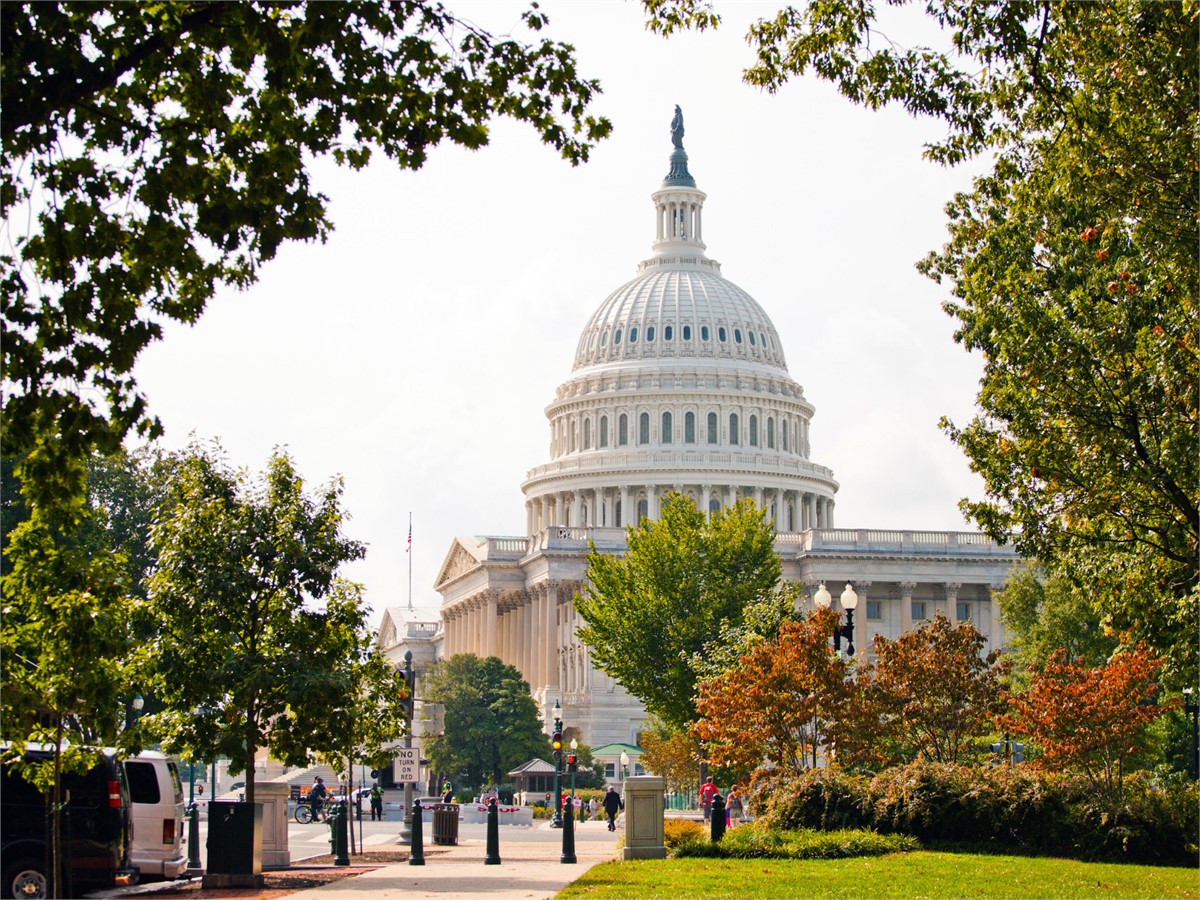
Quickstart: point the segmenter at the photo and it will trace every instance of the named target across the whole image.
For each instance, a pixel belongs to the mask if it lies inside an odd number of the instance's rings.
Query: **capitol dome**
[[[715,510],[748,496],[771,513],[780,532],[832,526],[836,482],[830,470],[809,460],[812,407],[788,372],[782,340],[763,307],[748,293],[722,276],[720,264],[705,254],[702,211],[706,195],[696,187],[682,143],[682,116],[677,110],[669,172],[654,194],[655,232],[651,256],[639,264],[635,278],[613,291],[589,318],[577,344],[573,368],[546,411],[551,427],[550,462],[530,471],[524,484],[530,536],[552,527],[622,528],[646,516],[655,519],[662,495],[674,490],[691,496],[702,509]]]

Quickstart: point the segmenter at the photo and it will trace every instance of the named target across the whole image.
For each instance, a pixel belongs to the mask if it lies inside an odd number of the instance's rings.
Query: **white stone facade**
[[[749,496],[774,520],[785,580],[802,583],[807,608],[821,581],[836,595],[849,582],[860,596],[854,642],[865,653],[875,633],[894,638],[941,611],[954,620],[968,616],[996,647],[1004,638],[992,590],[1004,583],[1017,555],[977,534],[843,529],[834,525],[836,481],[830,469],[810,459],[810,431],[814,408],[788,372],[781,339],[761,305],[724,277],[701,240],[704,197],[687,170],[687,157],[681,147],[672,154],[670,174],[652,197],[656,214],[653,255],[639,265],[636,277],[612,293],[588,320],[577,346],[573,370],[545,411],[550,425],[550,460],[530,470],[522,486],[526,499],[526,535],[462,537],[453,542],[434,587],[442,595],[441,628],[427,643],[438,658],[464,652],[497,656],[521,670],[548,721],[558,700],[567,734],[590,746],[621,742],[635,745],[646,718],[641,704],[591,664],[588,649],[577,637],[576,593],[583,589],[589,539],[601,552],[625,552],[625,526],[644,517],[656,519],[662,496],[673,490],[687,495],[702,509],[717,510]]]

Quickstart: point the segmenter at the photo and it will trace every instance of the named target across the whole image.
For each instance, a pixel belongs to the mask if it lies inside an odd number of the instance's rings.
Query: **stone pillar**
[[[594,527],[603,527],[607,525],[606,517],[604,514],[604,490],[597,487],[594,491],[593,509],[590,524]]]
[[[642,776],[629,776],[625,781],[625,846],[623,852],[623,859],[666,859],[666,852],[664,841],[664,803],[665,779],[661,776]]]
[[[816,499],[813,493],[809,492],[804,495],[805,503],[805,529],[814,530],[817,528],[816,505]]]
[[[534,627],[535,619],[532,593],[524,591],[523,602],[521,609],[522,629],[522,638],[521,655],[524,663],[523,668],[524,677],[531,687],[535,685],[536,679],[536,668],[534,662],[535,631]]]
[[[836,527],[835,520],[835,512],[836,502],[832,497],[827,500],[827,506],[826,517],[827,523],[826,527],[832,529]]]
[[[982,590],[989,606],[989,632],[988,636],[989,642],[989,650],[1000,649],[1004,643],[1004,632],[1000,606],[990,586],[985,585]]]
[[[631,519],[630,502],[630,492],[627,485],[621,487],[620,491],[621,505],[621,516],[620,527],[627,527],[633,520],[636,525],[636,520]],[[614,517],[614,525],[617,521]]]
[[[901,611],[900,634],[906,634],[911,631],[913,626],[912,611],[912,595],[917,585],[915,582],[901,582],[899,586],[901,598]]]
[[[544,656],[542,649],[545,642],[543,637],[544,615],[543,609],[544,605],[545,585],[537,585],[531,593],[530,621],[532,627],[529,644],[531,659],[531,668],[532,674],[531,689],[536,690],[545,685]]]
[[[711,485],[707,484],[703,484],[701,487],[702,495],[702,511],[707,519],[709,512],[711,500]]]
[[[267,868],[288,868],[291,864],[288,837],[288,802],[291,788],[287,783],[262,782],[255,784],[255,801],[263,806],[262,867]]]

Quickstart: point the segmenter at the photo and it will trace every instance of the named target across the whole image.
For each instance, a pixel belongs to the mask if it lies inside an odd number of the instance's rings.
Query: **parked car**
[[[138,867],[142,880],[163,878],[176,879],[188,868],[183,845],[183,820],[185,808],[184,796],[176,760],[155,751],[145,751],[134,758],[125,760],[124,765],[130,792],[134,828],[130,851],[131,862]]]
[[[85,891],[136,884],[139,871],[129,861],[129,838],[132,828],[130,797],[123,768],[114,749],[97,750],[97,761],[87,773],[64,774],[62,784],[67,802],[62,813],[63,864],[58,897],[78,897]],[[0,896],[9,899],[31,900],[48,897],[51,836],[50,797],[41,793],[10,761],[4,761],[0,775]],[[51,749],[30,744],[25,753],[25,761],[44,761],[51,757]]]

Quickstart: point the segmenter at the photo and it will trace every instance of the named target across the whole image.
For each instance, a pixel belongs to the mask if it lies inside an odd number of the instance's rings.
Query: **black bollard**
[[[575,816],[573,808],[568,807],[568,812],[563,818],[562,853],[559,861],[564,864],[573,864],[577,862],[575,850]]]
[[[501,860],[499,850],[498,832],[499,818],[499,813],[497,799],[493,797],[488,800],[488,811],[485,865],[501,865]]]
[[[200,870],[202,866],[199,853],[199,808],[193,801],[188,810],[188,853],[186,865],[189,870]]]
[[[426,865],[423,850],[423,824],[422,807],[418,798],[414,797],[413,804],[411,822],[410,853],[409,865],[416,866]]]
[[[726,822],[725,799],[719,794],[715,794],[712,800],[711,809],[711,841],[717,844],[723,837],[726,830]]]
[[[348,847],[348,804],[343,800],[335,804],[332,813],[330,823],[333,831],[334,857],[333,866],[349,866],[350,862],[347,851]]]

